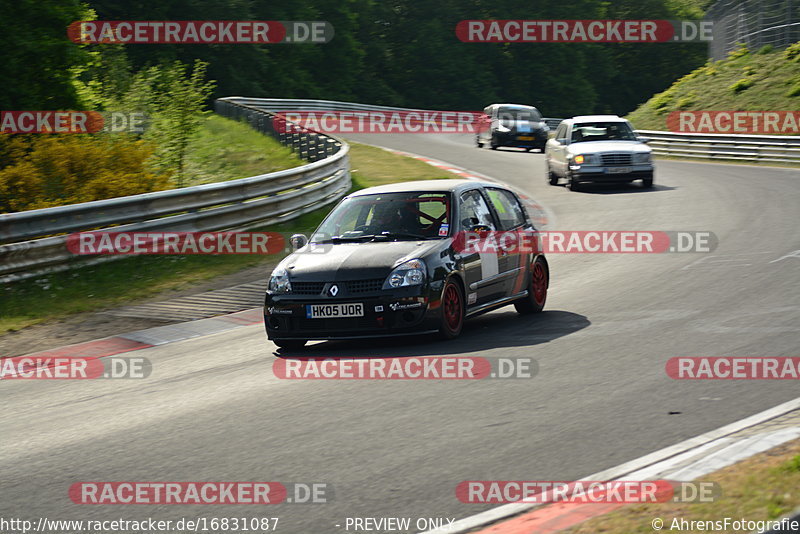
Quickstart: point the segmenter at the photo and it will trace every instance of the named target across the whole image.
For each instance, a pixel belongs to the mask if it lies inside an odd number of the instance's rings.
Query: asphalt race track
[[[540,373],[533,379],[462,381],[292,381],[276,379],[271,372],[276,349],[257,325],[136,352],[152,360],[154,373],[146,380],[52,381],[3,381],[0,423],[0,516],[34,519],[177,519],[183,517],[280,517],[277,532],[307,534],[342,532],[348,517],[464,518],[493,506],[460,504],[454,490],[461,480],[573,480],[619,464],[788,401],[799,394],[796,381],[673,381],[663,366],[673,356],[800,356],[800,257],[782,258],[800,249],[800,172],[795,169],[658,161],[655,188],[587,186],[581,193],[545,184],[542,154],[474,148],[471,136],[425,135],[364,135],[355,139],[444,160],[515,185],[547,207],[554,216],[553,230],[705,230],[715,232],[720,246],[712,254],[605,255],[549,255],[552,278],[545,314],[520,318],[511,307],[469,321],[461,338],[449,343],[426,339],[312,344],[307,355],[358,357],[453,355],[536,358]],[[93,506],[72,504],[66,491],[77,481],[208,481],[326,482],[334,487],[334,499],[329,504],[256,506]]]

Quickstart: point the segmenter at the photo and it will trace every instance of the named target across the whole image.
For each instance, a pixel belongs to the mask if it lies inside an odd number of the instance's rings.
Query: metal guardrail
[[[699,159],[738,160],[751,162],[780,163],[800,163],[800,136],[749,135],[733,134],[698,134],[643,130],[637,132],[651,139],[650,145],[655,155],[676,156]],[[430,111],[424,110],[326,100],[286,99],[266,99],[233,97],[229,99],[254,108],[275,112],[296,111],[403,111]],[[550,129],[555,130],[563,118],[543,118]]]
[[[779,163],[800,163],[800,136],[749,135],[735,134],[702,134],[667,132],[647,130],[638,130],[638,134],[651,139],[650,144],[655,155],[675,156],[700,159],[735,160],[750,162]]]
[[[97,201],[0,215],[0,284],[70,268],[120,258],[120,256],[76,256],[67,250],[65,233],[92,230],[152,232],[157,231],[191,232],[196,231],[243,230],[290,220],[336,201],[349,191],[351,186],[348,144],[335,137],[303,130],[283,135],[275,131],[270,112],[227,99],[215,106],[221,115],[246,120],[260,131],[273,135],[310,163],[295,168],[242,179]]]
[[[326,100],[286,99],[263,99],[253,98],[231,97],[231,99],[249,106],[274,112],[299,111],[359,111],[406,112],[415,111],[419,112],[432,111],[416,108],[404,108]],[[561,118],[543,118],[544,121],[552,130],[561,122]]]

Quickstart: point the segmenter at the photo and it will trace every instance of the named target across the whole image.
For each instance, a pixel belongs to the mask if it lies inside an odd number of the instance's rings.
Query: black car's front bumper
[[[494,143],[498,146],[503,146],[525,148],[536,148],[543,149],[548,139],[547,131],[543,130],[538,130],[531,132],[518,132],[514,131],[506,132],[493,132]]]
[[[429,289],[413,288],[402,288],[398,290],[388,290],[363,296],[353,296],[338,298],[304,297],[291,295],[266,295],[264,310],[265,328],[269,339],[293,339],[316,340],[347,339],[404,335],[438,330],[441,323],[440,295]],[[363,317],[341,318],[307,318],[307,305],[343,304],[360,303],[364,305]]]

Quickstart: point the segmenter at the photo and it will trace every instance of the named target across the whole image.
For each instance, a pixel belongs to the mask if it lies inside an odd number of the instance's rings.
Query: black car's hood
[[[429,241],[396,241],[315,245],[319,252],[309,252],[307,247],[287,257],[280,265],[289,271],[290,279],[300,281],[339,281],[375,278],[388,276],[394,266],[400,262],[415,258],[422,258],[433,250],[446,245],[447,240],[431,240]]]

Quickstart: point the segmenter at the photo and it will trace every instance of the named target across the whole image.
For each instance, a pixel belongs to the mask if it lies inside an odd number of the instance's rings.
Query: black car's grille
[[[612,153],[608,154],[601,154],[602,162],[605,165],[630,165],[632,162],[632,155],[628,153]]]
[[[366,293],[380,290],[383,286],[385,278],[373,279],[347,281],[339,284],[346,287],[348,294],[355,294]],[[325,287],[326,282],[292,282],[292,293],[299,295],[320,295]]]
[[[319,295],[322,291],[324,286],[324,282],[292,282],[292,291],[294,294],[307,295]]]
[[[373,279],[350,281],[346,282],[347,290],[349,294],[364,293],[380,290],[383,286],[384,281],[383,277],[378,279]]]

